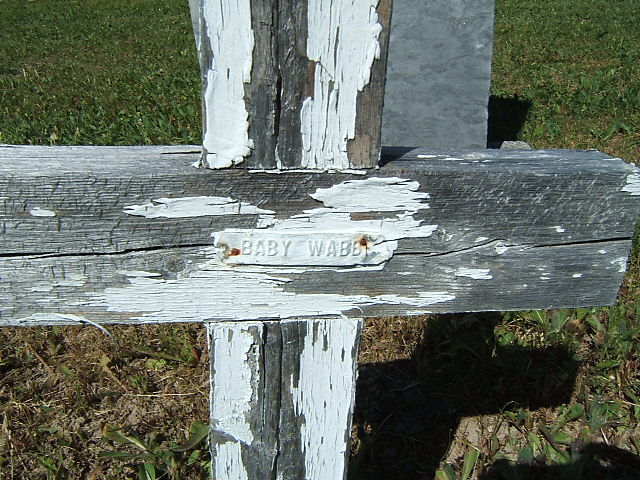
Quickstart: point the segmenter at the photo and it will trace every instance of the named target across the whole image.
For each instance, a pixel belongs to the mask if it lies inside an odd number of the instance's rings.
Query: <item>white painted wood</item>
[[[295,415],[303,418],[300,435],[305,469],[305,479],[312,480],[339,479],[346,476],[346,462],[349,452],[350,429],[354,403],[357,372],[357,347],[362,326],[362,318],[354,319],[343,318],[330,320],[316,319],[309,321],[300,358],[298,380],[296,384],[292,373],[291,384]]]
[[[203,82],[204,154],[201,165],[210,168],[222,168],[240,164],[246,168],[339,170],[376,167],[379,161],[382,102],[390,9],[390,0],[335,0],[331,2],[311,0],[192,0],[190,5]]]
[[[141,216],[149,219],[158,218],[189,218],[205,216],[240,215],[274,214],[274,211],[261,209],[245,202],[240,202],[229,197],[203,196],[196,197],[168,198],[155,199],[142,205],[128,205],[123,208],[123,213],[136,216]]]
[[[247,470],[241,455],[243,446],[251,445],[254,439],[249,420],[252,405],[258,397],[259,379],[260,344],[256,344],[252,329],[261,328],[261,324],[251,323],[236,324],[226,323],[207,324],[211,364],[210,413],[212,431],[212,467],[215,480],[241,480],[248,479]]]
[[[208,324],[212,369],[211,419],[214,478],[228,480],[275,478],[286,480],[310,480],[343,479],[346,473],[357,370],[357,352],[362,324],[362,318],[333,317],[329,318],[305,318],[276,322],[231,323],[227,322]]]
[[[0,324],[22,325],[75,323],[79,318],[102,323],[234,320],[258,320],[315,315],[388,315],[602,305],[615,301],[639,209],[639,196],[628,190],[637,168],[595,151],[412,151],[365,175],[293,172],[276,174],[197,169],[192,166],[199,156],[198,147],[66,147],[0,146]],[[269,253],[268,241],[291,242],[286,253],[265,259],[252,255],[239,262],[244,238],[265,239],[260,251]],[[340,256],[343,239],[353,239],[352,255],[362,238],[367,240],[364,255]],[[325,242],[324,254],[319,256],[321,240]],[[312,254],[308,241],[316,241]]]
[[[347,148],[348,141],[355,139],[358,94],[369,84],[373,62],[380,57],[379,37],[382,30],[376,10],[379,0],[335,0],[331,2],[308,0],[307,14],[308,22],[307,57],[316,64],[313,70],[313,94],[304,99],[301,110],[302,156],[302,167],[316,169],[345,169],[350,167]]]
[[[640,173],[634,172],[628,176],[626,184],[622,189],[623,192],[627,192],[632,195],[636,196],[640,195]]]
[[[203,145],[207,153],[202,160],[202,165],[209,168],[223,168],[242,163],[245,157],[249,156],[253,147],[253,140],[249,138],[249,115],[245,103],[245,84],[250,83],[253,59],[254,39],[252,25],[250,0],[202,0],[200,10],[205,37],[199,41],[200,47],[211,51],[210,64],[206,66],[203,80],[204,124]],[[202,46],[203,40],[209,44]]]
[[[29,212],[32,216],[37,217],[55,217],[56,215],[55,211],[44,209],[40,207],[35,207],[31,209],[30,208]]]

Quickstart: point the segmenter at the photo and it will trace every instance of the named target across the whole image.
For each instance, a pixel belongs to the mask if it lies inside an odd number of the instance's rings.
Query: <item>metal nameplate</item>
[[[318,232],[289,232],[257,230],[239,230],[214,233],[214,245],[223,263],[240,265],[309,266],[339,266],[376,265],[387,261],[393,254],[394,246],[384,241],[381,235],[374,235],[366,233]]]

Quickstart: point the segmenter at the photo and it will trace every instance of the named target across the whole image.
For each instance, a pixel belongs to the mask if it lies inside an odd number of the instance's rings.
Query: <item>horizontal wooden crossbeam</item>
[[[215,171],[193,168],[200,155],[200,147],[70,147],[0,146],[0,325],[65,324],[82,322],[123,323],[228,320],[262,320],[324,315],[368,316],[603,305],[613,303],[626,266],[634,225],[640,211],[640,175],[635,167],[596,151],[538,151],[385,149],[381,169],[338,173],[289,171],[285,173],[237,170]]]

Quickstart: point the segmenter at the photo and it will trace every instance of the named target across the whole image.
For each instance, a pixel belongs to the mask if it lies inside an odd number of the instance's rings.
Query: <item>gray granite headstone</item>
[[[487,140],[487,110],[490,84],[494,9],[494,0],[394,0],[383,118],[382,144],[392,146],[416,146],[485,148]]]

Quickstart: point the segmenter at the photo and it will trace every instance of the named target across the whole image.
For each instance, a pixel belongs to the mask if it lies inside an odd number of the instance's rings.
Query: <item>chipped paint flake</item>
[[[249,128],[248,113],[246,108],[244,84],[250,82],[253,58],[254,38],[252,25],[250,0],[209,0],[203,2],[202,11],[206,36],[204,48],[211,50],[212,55],[211,64],[206,66],[205,83],[203,89],[203,98],[205,115],[203,145],[205,152],[202,163],[206,168],[224,168],[243,162],[245,157],[249,156],[254,145],[249,136]]]
[[[52,325],[59,324],[63,325],[89,323],[89,324],[94,324],[84,317],[71,314],[49,313],[36,313],[29,316],[16,319],[12,324],[25,326],[38,325]]]
[[[345,442],[345,428],[349,423],[349,405],[353,404],[355,380],[354,375],[354,368],[359,320],[344,318],[330,321],[314,320],[307,321],[307,330],[304,340],[304,346],[300,356],[300,371],[298,381],[291,377],[292,393],[295,414],[304,419],[300,428],[301,448],[304,455],[305,479],[312,480],[338,479],[344,476],[346,455],[344,450]],[[330,340],[331,348],[326,346]]]
[[[582,278],[583,276],[583,274],[581,273],[577,273],[572,275],[572,278]]]
[[[640,195],[640,172],[636,171],[629,175],[626,180],[626,184],[620,191],[629,193],[634,196]]]
[[[566,231],[564,227],[560,226],[555,226],[550,228],[554,229],[557,233],[564,233]]]
[[[490,272],[490,269],[474,268],[467,268],[461,267],[456,271],[455,276],[460,277],[466,277],[478,280],[488,280],[493,278]]]
[[[206,216],[239,215],[273,214],[274,212],[256,207],[244,202],[240,202],[228,197],[204,196],[199,196],[195,197],[169,198],[160,198],[147,203],[146,204],[125,206],[122,211],[126,214],[136,216],[142,216],[149,219],[160,218],[188,218]]]
[[[140,278],[161,277],[161,274],[156,272],[150,272],[134,270],[124,270],[116,272],[118,273],[118,274],[133,278],[136,277]]]
[[[80,274],[72,273],[67,273],[64,278],[53,283],[53,287],[81,287],[85,285],[85,276]]]
[[[294,293],[288,289],[294,275],[324,268],[364,269],[379,270],[398,248],[398,241],[407,238],[427,238],[435,232],[437,225],[424,224],[413,216],[418,212],[428,210],[428,194],[419,191],[419,183],[398,178],[374,178],[351,180],[315,192],[310,195],[324,205],[287,218],[277,218],[272,212],[260,215],[257,229],[230,229],[213,233],[214,247],[202,250],[209,259],[188,274],[174,279],[152,276],[152,272],[125,272],[129,286],[108,288],[93,299],[93,304],[114,312],[124,312],[143,322],[242,320],[328,315],[341,315],[370,306],[384,304],[406,306],[410,312],[427,312],[430,305],[455,300],[455,295],[445,291],[430,291],[418,292],[411,296],[391,295],[352,295],[341,293]],[[342,264],[332,259],[312,262],[308,241],[335,240],[334,248],[337,255],[343,239],[359,239],[366,233],[367,246],[377,257],[369,262],[351,245],[351,260]],[[279,261],[237,262],[250,264],[228,265],[224,257],[238,256],[246,246],[265,257],[270,248],[278,248],[279,260],[295,251],[304,259],[288,263]],[[329,244],[323,247],[316,243],[313,248],[316,255],[322,250],[325,257],[329,256]],[[262,245],[242,243],[246,238],[263,241]],[[300,241],[301,250],[294,250],[293,240]],[[269,240],[281,243],[269,245]],[[358,258],[353,262],[353,252]]]
[[[380,211],[384,212],[399,211],[415,212],[430,208],[425,200],[429,198],[428,193],[418,191],[420,186],[418,182],[394,177],[372,177],[365,180],[352,180],[341,183],[328,188],[320,188],[310,195],[314,199],[324,203],[326,207],[336,209],[342,212],[368,212]]]
[[[214,467],[212,473],[215,472],[215,480],[250,480],[247,471],[242,461],[242,447],[240,443],[234,442],[226,442],[215,447],[215,454],[213,458]]]
[[[494,252],[498,255],[502,255],[506,253],[509,249],[510,248],[503,243],[505,242],[500,241],[496,243],[494,247]]]
[[[480,236],[475,239],[475,243],[480,243],[485,242],[490,239],[488,237]]]
[[[211,409],[210,413],[214,430],[233,441],[238,441],[248,445],[252,444],[253,436],[248,419],[250,412],[250,406],[258,391],[258,379],[253,373],[259,363],[260,352],[258,348],[254,348],[256,341],[251,330],[257,327],[261,328],[260,324],[248,322],[244,323],[240,327],[226,323],[215,323],[207,325],[212,355],[212,363],[215,367],[212,373]]]
[[[618,268],[618,272],[623,273],[626,271],[627,267],[627,257],[618,257],[616,258],[611,260],[610,263],[612,265],[616,265]]]
[[[189,277],[168,280],[159,278],[135,277],[129,278],[130,286],[108,288],[102,293],[96,295],[91,304],[113,312],[129,313],[131,317],[144,322],[208,321],[217,320],[247,320],[269,318],[281,319],[305,316],[340,315],[369,306],[385,304],[421,308],[453,300],[455,296],[445,291],[421,292],[415,297],[388,295],[373,296],[361,295],[294,293],[287,290],[287,285],[291,280],[287,276],[277,277],[262,273],[242,271],[235,269],[221,270],[216,259],[212,263],[212,270],[202,265],[202,271],[193,274]]]
[[[374,62],[380,55],[379,36],[382,30],[376,9],[379,0],[334,0],[329,9],[325,1],[308,0],[307,14],[308,22],[307,56],[311,62],[315,62],[313,94],[304,100],[301,109],[302,167],[314,169],[345,169],[350,166],[347,154],[348,142],[355,138],[357,103],[358,95],[370,81],[371,71]]]
[[[277,169],[251,169],[246,172],[251,173],[281,174],[300,173],[306,173],[304,174],[313,173],[336,173],[356,175],[363,176],[367,174],[367,170],[355,169],[292,169],[281,168]]]
[[[461,156],[465,159],[474,160],[480,160],[490,158],[492,154],[485,153],[479,152],[474,152],[470,153],[466,153]]]
[[[47,293],[52,291],[54,286],[50,283],[44,283],[42,284],[36,284],[30,288],[31,292],[38,293]]]
[[[30,215],[31,215],[35,217],[54,217],[56,216],[56,212],[51,210],[45,209],[38,207],[36,207],[29,210]]]
[[[331,265],[338,266],[361,265],[379,265],[390,259],[398,246],[397,240],[404,238],[425,238],[431,236],[438,225],[422,225],[422,221],[416,220],[413,214],[429,208],[427,201],[429,194],[419,191],[419,183],[395,177],[385,178],[372,177],[364,180],[349,180],[328,188],[319,188],[310,196],[325,206],[309,210],[286,219],[277,219],[271,215],[261,216],[257,229],[230,229],[212,234],[219,258],[228,264],[277,265]],[[354,220],[353,213],[388,212],[383,218]]]

